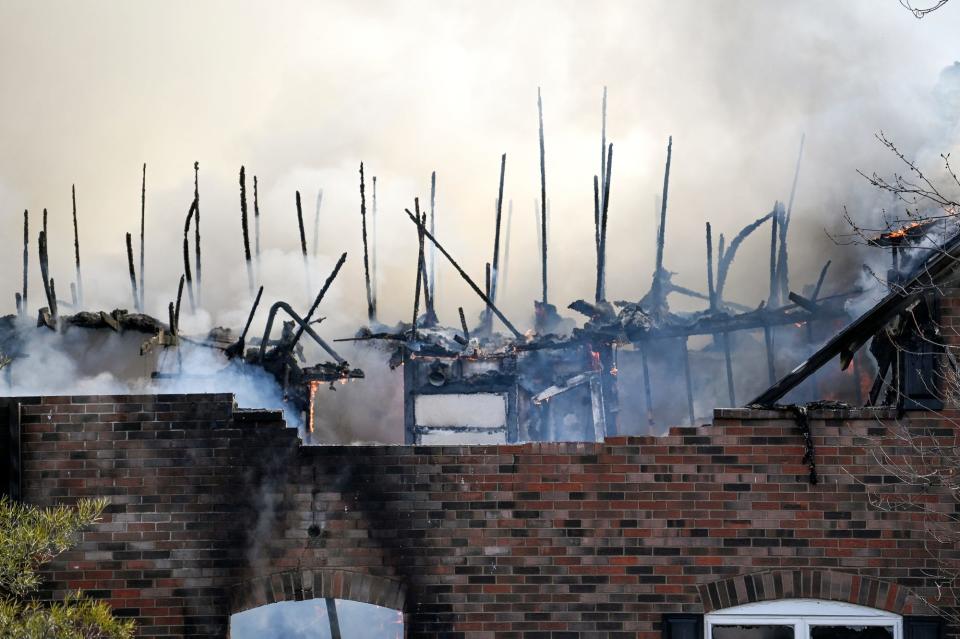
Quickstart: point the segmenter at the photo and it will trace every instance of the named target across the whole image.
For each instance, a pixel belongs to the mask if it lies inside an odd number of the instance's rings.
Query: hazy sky
[[[649,287],[653,261],[654,201],[661,188],[667,135],[675,137],[665,262],[683,285],[705,289],[703,222],[729,235],[788,196],[800,135],[807,139],[791,237],[795,287],[812,278],[833,247],[821,229],[836,226],[844,204],[856,215],[875,205],[872,191],[855,172],[891,165],[872,135],[882,129],[919,155],[951,148],[953,115],[944,116],[932,94],[941,70],[956,60],[960,5],[955,2],[919,21],[893,0],[597,2],[58,2],[5,0],[0,6],[0,222],[8,250],[0,255],[0,298],[4,312],[11,312],[19,275],[22,209],[31,211],[31,266],[36,274],[36,238],[41,208],[49,207],[52,268],[62,297],[67,297],[71,268],[70,185],[76,183],[89,306],[130,306],[122,237],[138,227],[141,163],[147,162],[147,310],[163,317],[179,276],[181,226],[192,196],[192,163],[199,160],[208,316],[192,320],[198,330],[209,322],[239,325],[249,303],[242,260],[237,173],[241,164],[259,177],[265,261],[262,277],[269,297],[285,296],[303,307],[308,296],[299,259],[293,191],[302,189],[310,241],[317,188],[325,190],[314,286],[342,250],[351,255],[332,296],[347,326],[364,318],[357,168],[361,160],[378,180],[382,319],[409,319],[414,279],[415,231],[401,210],[428,194],[430,170],[438,172],[438,235],[478,280],[490,258],[500,153],[507,152],[506,199],[514,200],[509,282],[500,299],[516,323],[527,326],[538,283],[534,206],[538,191],[536,91],[542,86],[545,112],[548,196],[551,202],[551,300],[561,305],[593,294],[592,176],[599,171],[600,93],[609,86],[609,139],[615,144],[608,245],[611,299],[640,297]],[[753,305],[766,296],[750,277],[763,271],[767,240],[757,238],[731,273],[730,296]],[[457,304],[475,311],[480,305],[452,271],[443,268],[438,296],[442,318],[452,322]],[[35,277],[30,306],[39,307],[41,292]]]

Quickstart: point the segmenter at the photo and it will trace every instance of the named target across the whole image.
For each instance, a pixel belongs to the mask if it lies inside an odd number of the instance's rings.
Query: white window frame
[[[893,628],[893,639],[903,639],[902,617],[892,613],[853,604],[809,599],[785,599],[780,600],[752,603],[716,611],[705,615],[704,632],[704,639],[712,639],[712,628],[716,625],[720,626],[733,625],[773,625],[794,627],[794,639],[810,639],[810,627],[821,626],[884,626]]]

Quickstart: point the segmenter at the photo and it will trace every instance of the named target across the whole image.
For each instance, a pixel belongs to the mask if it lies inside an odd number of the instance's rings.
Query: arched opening
[[[403,615],[401,611],[357,601],[327,598],[316,598],[299,601],[283,601],[257,607],[233,614],[230,620],[230,639],[402,639],[404,635]]]
[[[704,617],[704,639],[903,639],[902,617],[882,610],[846,603],[809,599],[782,599],[741,605],[712,612]]]

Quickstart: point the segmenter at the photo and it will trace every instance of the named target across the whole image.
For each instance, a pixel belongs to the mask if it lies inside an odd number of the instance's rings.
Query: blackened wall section
[[[229,395],[25,398],[21,402],[23,499],[38,504],[66,503],[85,496],[109,496],[113,504],[104,522],[85,534],[81,546],[54,562],[46,595],[55,598],[80,587],[108,600],[123,614],[137,617],[141,637],[224,637],[230,613],[278,600],[333,596],[404,609],[408,637],[660,637],[663,613],[699,613],[751,601],[802,596],[853,602],[907,615],[926,612],[920,596],[936,597],[925,515],[917,511],[885,512],[871,504],[872,493],[912,495],[937,510],[953,512],[952,496],[901,485],[872,455],[897,422],[891,413],[829,410],[811,413],[819,484],[811,486],[798,427],[789,413],[740,409],[719,411],[712,426],[673,429],[667,437],[612,438],[603,444],[545,443],[479,447],[303,447],[275,412],[236,411]],[[913,420],[913,429],[953,441],[953,430],[934,420]]]

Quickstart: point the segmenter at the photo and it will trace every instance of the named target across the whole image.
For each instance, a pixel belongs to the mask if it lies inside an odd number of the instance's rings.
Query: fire
[[[321,383],[318,381],[309,381],[309,409],[308,414],[307,431],[312,434],[314,430],[314,403],[317,391]],[[347,380],[342,380],[344,384]]]
[[[895,239],[906,237],[907,233],[912,229],[920,226],[920,222],[915,221],[902,227],[899,229],[890,232],[884,235],[888,238]]]
[[[591,358],[592,370],[597,371],[602,370],[600,357],[600,353],[596,351],[591,350]]]

